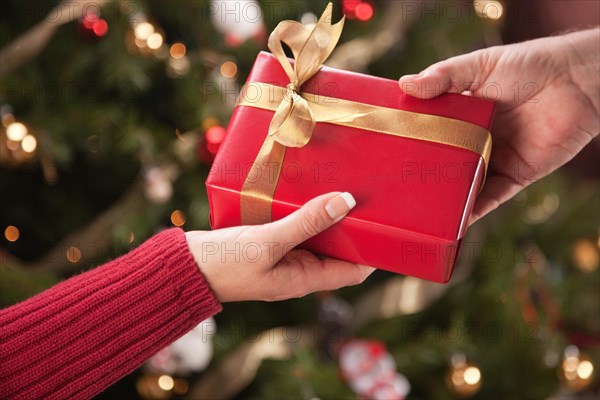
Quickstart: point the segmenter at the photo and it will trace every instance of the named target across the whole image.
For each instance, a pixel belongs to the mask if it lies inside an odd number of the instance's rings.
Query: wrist
[[[595,109],[596,113],[600,113],[600,28],[596,28],[587,30],[571,33],[561,37],[567,47],[567,69],[572,81],[589,101],[590,105]]]
[[[211,289],[219,301],[223,302],[222,298],[214,287],[214,283],[209,268],[204,268],[207,261],[202,255],[202,245],[204,238],[206,232],[200,231],[189,231],[184,233],[185,235],[189,250],[196,263],[196,265],[203,276],[208,285]]]

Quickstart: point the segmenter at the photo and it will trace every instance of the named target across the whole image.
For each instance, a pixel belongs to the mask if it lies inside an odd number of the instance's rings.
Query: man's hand
[[[461,93],[467,91],[475,96],[494,100],[497,104],[497,113],[491,130],[493,142],[487,181],[477,200],[471,221],[474,222],[511,198],[526,186],[549,174],[570,160],[599,133],[600,81],[600,28],[567,35],[547,38],[511,45],[494,47],[448,59],[433,65],[417,75],[404,76],[400,80],[400,86],[407,94],[425,99],[434,97],[445,92]]]
[[[362,283],[375,269],[331,258],[320,259],[309,251],[294,249],[296,246],[330,227],[345,217],[356,204],[354,198],[348,193],[330,193],[313,199],[296,212],[281,220],[264,225],[236,227],[212,231],[197,231],[185,233],[191,251],[202,272],[220,301],[264,300],[274,301],[300,297],[316,291],[331,290],[350,285]]]

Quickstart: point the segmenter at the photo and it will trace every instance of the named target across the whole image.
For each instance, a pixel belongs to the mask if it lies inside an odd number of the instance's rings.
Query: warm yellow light
[[[170,218],[172,223],[176,226],[180,226],[184,225],[186,221],[186,217],[184,213],[183,212],[179,210],[174,210],[176,211],[173,211]]]
[[[593,364],[590,361],[586,360],[582,360],[577,367],[577,376],[581,379],[585,380],[590,378],[594,370]]]
[[[173,389],[175,383],[172,377],[168,375],[161,375],[158,379],[158,384],[161,389],[165,391],[169,391]]]
[[[456,386],[462,386],[465,382],[464,377],[464,373],[461,372],[463,371],[457,370],[453,372],[451,377],[452,383]]]
[[[142,39],[140,39],[136,37],[134,41],[135,44],[138,48],[143,49],[147,47],[147,45],[146,40]]]
[[[12,114],[8,113],[2,115],[1,121],[2,119],[2,124],[6,127],[8,127],[11,123],[15,122],[14,116]]]
[[[147,39],[147,44],[150,49],[154,50],[158,49],[162,46],[163,42],[163,38],[161,34],[155,32],[150,35]]]
[[[20,142],[16,142],[11,140],[9,140],[6,142],[6,146],[10,149],[8,150],[14,151],[18,150],[20,146]]]
[[[476,367],[471,366],[471,367],[466,368],[464,372],[464,380],[467,384],[471,385],[475,385],[476,384],[480,381],[481,375],[480,370]]]
[[[172,57],[176,59],[179,59],[183,58],[186,54],[186,46],[182,43],[175,43],[171,46],[170,51],[171,58]]]
[[[221,66],[220,71],[223,76],[227,78],[232,78],[236,76],[238,71],[238,67],[237,66],[234,62],[230,61],[225,61]]]
[[[147,22],[143,22],[137,25],[136,25],[134,29],[134,33],[135,37],[141,40],[145,40],[149,38],[151,34],[155,33],[154,32],[154,28],[153,25]]]
[[[187,382],[183,379],[177,379],[176,381],[175,379],[173,391],[176,394],[181,395],[185,394],[189,390],[189,386]]]
[[[219,120],[213,117],[208,117],[202,120],[202,127],[204,130],[208,130],[210,128],[214,126],[219,125]]]
[[[68,249],[66,253],[66,257],[69,261],[73,263],[77,263],[81,258],[81,251],[75,246],[73,246]]]
[[[474,8],[477,15],[482,18],[492,20],[498,20],[502,18],[504,11],[503,6],[501,2],[496,0],[474,0]]]
[[[570,357],[566,357],[563,361],[563,368],[566,374],[567,373],[572,373],[576,371],[579,364],[579,358],[574,356],[568,356]]]
[[[600,265],[600,253],[591,240],[581,239],[573,243],[572,252],[572,256],[575,266],[579,269],[586,272],[594,272]]]
[[[134,232],[132,231],[131,230],[129,237],[128,243],[130,244],[134,242],[135,238]]]
[[[29,153],[33,153],[36,150],[37,146],[37,141],[34,136],[30,135],[26,135],[23,139],[21,143],[21,146],[25,152]]]
[[[26,136],[28,132],[27,127],[23,124],[19,122],[14,122],[10,124],[9,124],[7,128],[6,129],[7,138],[13,141],[20,141]]]
[[[6,239],[11,242],[15,242],[19,238],[20,234],[19,230],[17,227],[10,225],[5,229],[4,234]]]

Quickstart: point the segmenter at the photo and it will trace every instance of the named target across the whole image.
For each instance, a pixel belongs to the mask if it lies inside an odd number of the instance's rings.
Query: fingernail
[[[353,196],[349,192],[344,192],[329,200],[325,207],[327,213],[332,219],[336,220],[346,215],[351,209],[355,207],[356,202]]]
[[[370,274],[376,270],[376,268],[369,266],[361,264],[356,264],[358,265],[365,271],[370,275]]]
[[[418,79],[420,76],[420,74],[411,74],[407,75],[403,75],[401,79],[407,78],[410,79]]]

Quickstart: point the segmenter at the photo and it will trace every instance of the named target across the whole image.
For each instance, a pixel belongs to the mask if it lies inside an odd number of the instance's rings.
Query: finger
[[[275,291],[269,296],[269,300],[280,300],[301,297],[313,292],[337,289],[362,283],[376,269],[369,267],[331,258],[320,259],[308,251],[298,250],[290,253],[291,257],[287,257],[280,261],[272,271],[272,282],[271,286]]]
[[[485,77],[488,76],[488,63],[484,61],[487,57],[485,51],[480,51],[482,50],[451,58],[432,65],[420,73],[415,75],[406,75],[400,78],[399,83],[403,92],[409,95],[424,99],[432,98],[444,93],[461,93],[465,91],[475,91]]]
[[[345,217],[356,204],[355,200],[351,194],[346,192],[344,193],[335,192],[320,196],[311,200],[297,211],[278,221],[264,225],[258,229],[258,234],[262,235],[262,240],[279,243],[280,252],[279,256],[283,256],[288,251],[303,242],[327,229]]]

